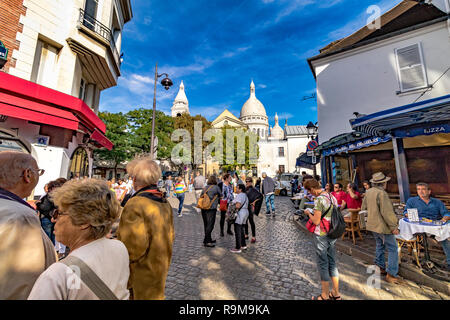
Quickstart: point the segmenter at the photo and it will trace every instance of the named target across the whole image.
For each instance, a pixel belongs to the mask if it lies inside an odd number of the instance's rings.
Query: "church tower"
[[[179,90],[179,91],[174,101],[172,108],[171,107],[172,117],[182,116],[180,115],[184,113],[190,114],[189,113],[189,103],[186,94],[185,95],[184,84],[182,80],[181,82]]]

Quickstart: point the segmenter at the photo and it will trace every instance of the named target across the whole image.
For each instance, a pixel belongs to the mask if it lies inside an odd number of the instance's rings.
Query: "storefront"
[[[46,169],[35,190],[35,197],[43,194],[44,185],[50,181],[61,177],[70,178],[76,175],[83,176],[92,176],[93,150],[102,147],[112,149],[113,145],[105,136],[106,126],[94,112],[80,99],[14,76],[0,72],[0,120],[1,138],[0,150],[16,150],[30,153],[37,160],[39,168]]]
[[[352,127],[355,131],[337,136],[322,144],[319,149],[323,157],[322,162],[322,175],[326,177],[326,182],[345,184],[349,182],[356,182],[360,188],[364,180],[370,180],[373,173],[380,171],[392,178],[387,189],[388,193],[404,202],[417,191],[415,186],[416,182],[425,182],[429,184],[434,195],[445,200],[450,193],[450,95],[387,110],[355,119],[350,120]]]

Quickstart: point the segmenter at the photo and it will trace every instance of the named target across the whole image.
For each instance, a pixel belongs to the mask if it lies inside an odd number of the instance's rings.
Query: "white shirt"
[[[237,193],[234,200],[233,201],[234,203],[238,202],[242,205],[238,213],[235,223],[240,224],[245,224],[246,221],[249,215],[248,206],[248,198],[245,192],[242,192],[238,194]]]
[[[122,242],[105,238],[101,238],[79,248],[70,253],[86,263],[120,300],[127,300],[129,297],[129,292],[127,288],[127,284],[129,277],[129,256],[126,247]],[[28,298],[30,300],[98,300],[98,298],[79,278],[69,267],[62,263],[56,262],[43,272],[36,282]]]

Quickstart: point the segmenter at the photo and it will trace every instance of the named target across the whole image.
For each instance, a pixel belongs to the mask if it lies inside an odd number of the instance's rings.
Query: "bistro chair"
[[[408,249],[408,253],[413,255],[415,261],[419,268],[421,268],[421,265],[419,259],[419,236],[417,236],[411,240],[407,240],[403,239],[400,235],[396,235],[396,238],[398,245],[399,265],[401,261],[402,248],[405,244]]]
[[[348,235],[349,240],[350,238],[350,232],[353,240],[353,244],[356,245],[355,232],[357,232],[359,236],[360,239],[363,240],[363,238],[361,234],[360,221],[360,216],[358,212],[352,212],[350,216],[344,217],[344,220],[346,224],[345,232],[342,236],[342,240],[344,239],[345,235]]]

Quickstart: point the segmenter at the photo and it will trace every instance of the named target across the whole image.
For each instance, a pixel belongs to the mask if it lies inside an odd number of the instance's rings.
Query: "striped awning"
[[[349,120],[352,128],[356,131],[366,133],[372,136],[380,136],[391,135],[395,137],[425,135],[437,133],[448,132],[450,123],[450,95],[444,96],[385,110],[358,118]],[[414,128],[414,130],[407,133],[404,132],[409,128]]]

